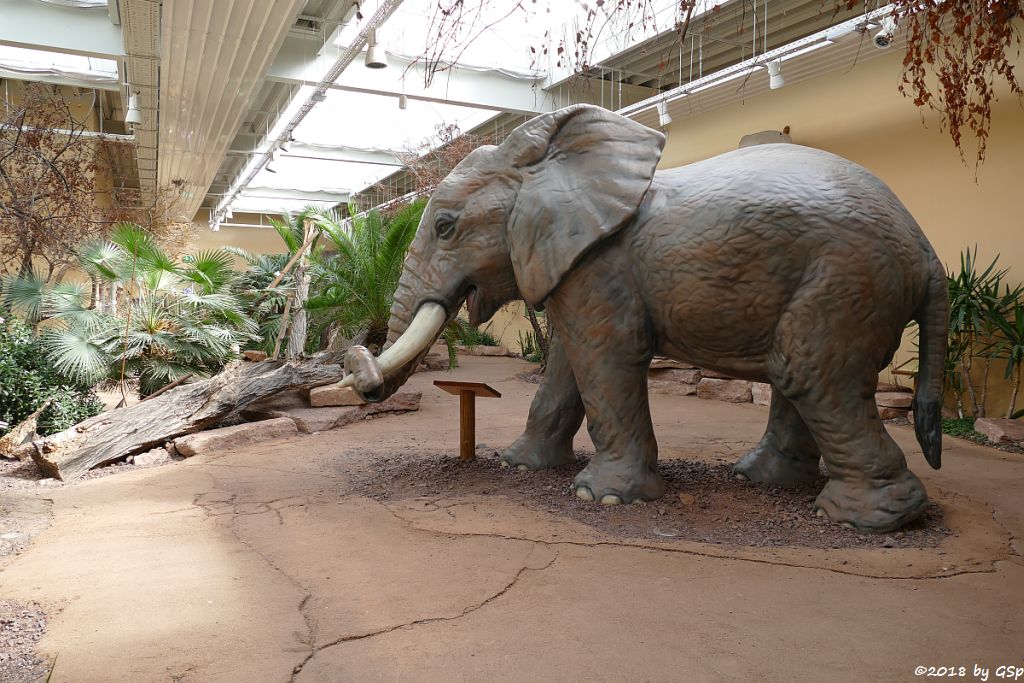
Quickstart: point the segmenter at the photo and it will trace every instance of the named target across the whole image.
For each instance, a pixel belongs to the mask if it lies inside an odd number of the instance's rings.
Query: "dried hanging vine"
[[[1018,98],[1024,94],[1013,68],[1013,59],[1020,54],[1021,40],[1020,21],[1014,21],[1024,14],[1024,0],[895,0],[892,16],[900,29],[906,31],[907,41],[900,92],[913,100],[916,106],[930,108],[939,114],[941,124],[948,132],[959,153],[964,159],[963,136],[965,130],[973,135],[977,143],[976,164],[983,163],[986,153],[997,81],[1003,80]],[[863,0],[845,0],[847,9],[853,9]]]
[[[1000,81],[1007,84],[1011,93],[1021,97],[1024,92],[1015,74],[1013,61],[1019,56],[1024,0],[890,0],[899,31],[905,32],[907,43],[899,91],[921,108],[933,109],[964,160],[965,132],[976,140],[976,164],[984,162],[992,119],[992,107]],[[559,67],[585,74],[593,67],[595,47],[612,34],[625,41],[668,28],[663,14],[660,19],[665,26],[659,26],[654,0],[558,0],[574,3],[582,11],[556,35],[549,28],[537,45],[528,45],[533,69],[549,61]],[[518,13],[544,16],[536,0],[437,0],[431,13],[427,44],[419,61],[425,65],[426,81],[457,62],[467,47],[488,28]],[[719,5],[700,0],[680,0],[671,20],[681,49],[694,13],[717,12]],[[866,12],[887,4],[881,0],[821,0],[821,13],[862,8]]]

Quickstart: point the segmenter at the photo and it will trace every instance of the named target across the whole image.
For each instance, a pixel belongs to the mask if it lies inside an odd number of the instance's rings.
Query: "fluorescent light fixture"
[[[133,93],[129,97],[128,107],[125,118],[125,122],[128,123],[137,124],[142,122],[141,112],[139,106],[137,94]]]
[[[778,58],[781,60],[785,60],[815,51],[821,48],[834,44],[833,40],[826,39],[824,41],[810,45],[786,54]]]
[[[689,94],[700,92],[723,84],[744,77],[763,67],[756,65],[711,82],[689,91]]]

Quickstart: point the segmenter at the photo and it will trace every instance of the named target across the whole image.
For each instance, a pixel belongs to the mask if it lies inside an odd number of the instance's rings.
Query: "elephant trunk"
[[[420,262],[418,251],[411,249],[405,263],[402,275],[398,284],[390,314],[387,343],[379,358],[375,358],[364,347],[354,346],[347,351],[345,363],[348,374],[342,382],[342,386],[352,386],[368,402],[379,402],[388,398],[404,384],[419,365],[439,336],[449,316],[441,304],[427,302],[414,310],[416,300],[413,283],[422,281],[419,274]]]

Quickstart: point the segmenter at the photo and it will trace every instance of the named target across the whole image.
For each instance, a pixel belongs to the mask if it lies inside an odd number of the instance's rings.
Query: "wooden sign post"
[[[485,397],[500,398],[501,394],[486,384],[477,382],[464,382],[435,380],[434,385],[451,394],[460,396],[460,461],[467,461],[475,458],[475,400],[477,396]]]

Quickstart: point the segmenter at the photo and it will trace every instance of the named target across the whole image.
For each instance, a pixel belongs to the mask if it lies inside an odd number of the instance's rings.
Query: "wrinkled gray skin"
[[[791,144],[755,145],[681,168],[655,172],[665,138],[661,134],[602,109],[581,104],[536,118],[517,129],[503,144],[474,150],[436,189],[425,212],[397,293],[389,338],[394,343],[423,302],[438,302],[452,318],[465,300],[473,325],[488,320],[501,304],[520,297],[545,308],[555,331],[546,375],[532,405],[525,432],[502,456],[504,463],[534,470],[573,461],[571,442],[585,415],[597,455],[574,479],[578,496],[611,504],[655,499],[663,494],[646,388],[647,369],[655,353],[774,387],[769,420],[763,439],[734,466],[738,477],[787,487],[814,481],[823,457],[830,477],[815,503],[833,521],[876,533],[895,529],[923,513],[927,492],[885,430],[873,400],[877,374],[891,360],[908,320],[921,325],[921,357],[914,411],[919,440],[931,465],[939,467],[941,381],[948,307],[945,272],[917,224],[887,186],[860,166],[829,153]],[[418,359],[388,376],[368,397],[380,401],[399,387],[415,369]]]

